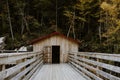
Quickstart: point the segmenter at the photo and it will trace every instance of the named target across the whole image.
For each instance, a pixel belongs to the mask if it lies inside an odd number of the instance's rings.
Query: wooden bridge
[[[120,54],[111,54],[86,52],[69,52],[68,61],[68,63],[52,64],[44,64],[43,57],[43,53],[42,51],[40,52],[32,52],[14,53],[1,53],[0,56],[0,70],[1,68],[0,75],[0,80],[120,80]]]

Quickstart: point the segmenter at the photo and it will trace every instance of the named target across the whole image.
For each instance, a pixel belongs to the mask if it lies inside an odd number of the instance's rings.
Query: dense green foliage
[[[120,31],[120,12],[119,14],[120,8],[120,1],[118,0],[112,0],[110,1],[104,0],[65,0],[18,0],[1,0],[0,3],[0,36],[5,36],[7,37],[6,44],[7,44],[6,49],[12,49],[17,48],[23,45],[28,45],[29,41],[33,39],[43,35],[48,34],[56,30],[56,20],[57,22],[57,30],[62,33],[66,35],[67,35],[70,25],[74,26],[75,34],[77,39],[81,41],[80,50],[83,51],[105,52],[109,52],[114,53],[112,52],[119,53],[120,51],[120,35],[119,37]],[[71,30],[69,37],[73,37],[73,34]],[[70,24],[74,21],[74,25]],[[11,32],[10,28],[12,25],[12,30]],[[56,8],[57,10],[57,16],[56,13]],[[13,32],[13,37],[12,39],[12,34]],[[57,4],[57,9],[56,7]],[[11,22],[11,26],[10,25]]]

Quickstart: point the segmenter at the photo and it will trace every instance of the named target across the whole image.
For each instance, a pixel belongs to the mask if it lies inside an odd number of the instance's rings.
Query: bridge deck
[[[67,64],[47,64],[45,65],[40,69],[39,73],[35,76],[34,80],[87,80],[83,77],[76,71],[70,66]]]

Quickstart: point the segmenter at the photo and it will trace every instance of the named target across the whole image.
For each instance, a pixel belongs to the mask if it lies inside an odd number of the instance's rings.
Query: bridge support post
[[[5,64],[3,64],[2,67],[2,71],[5,70]]]
[[[77,59],[77,53],[74,53],[74,60],[76,63]]]
[[[98,69],[96,70],[100,70],[100,67],[99,66],[95,67]],[[100,74],[99,76],[98,71],[96,71],[98,77],[100,77]],[[100,61],[97,57],[97,62],[99,62]]]

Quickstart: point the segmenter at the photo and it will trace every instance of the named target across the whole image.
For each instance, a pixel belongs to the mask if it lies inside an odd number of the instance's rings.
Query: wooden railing
[[[26,51],[21,51],[9,50],[0,50],[0,54],[3,53],[13,53],[24,52],[28,52]]]
[[[88,79],[86,80],[120,80],[120,54],[112,54],[98,53],[82,52],[74,53],[76,52],[72,52],[70,53],[69,54],[69,58],[68,56],[69,62],[77,71],[78,71],[84,76]]]
[[[27,52],[23,53],[4,53],[0,54],[0,64],[1,68],[0,75],[0,80],[32,80],[33,74],[34,73],[35,75],[35,71],[36,73],[39,68],[40,70],[40,66],[41,67],[43,63],[43,58],[42,60],[43,56],[43,52]]]

